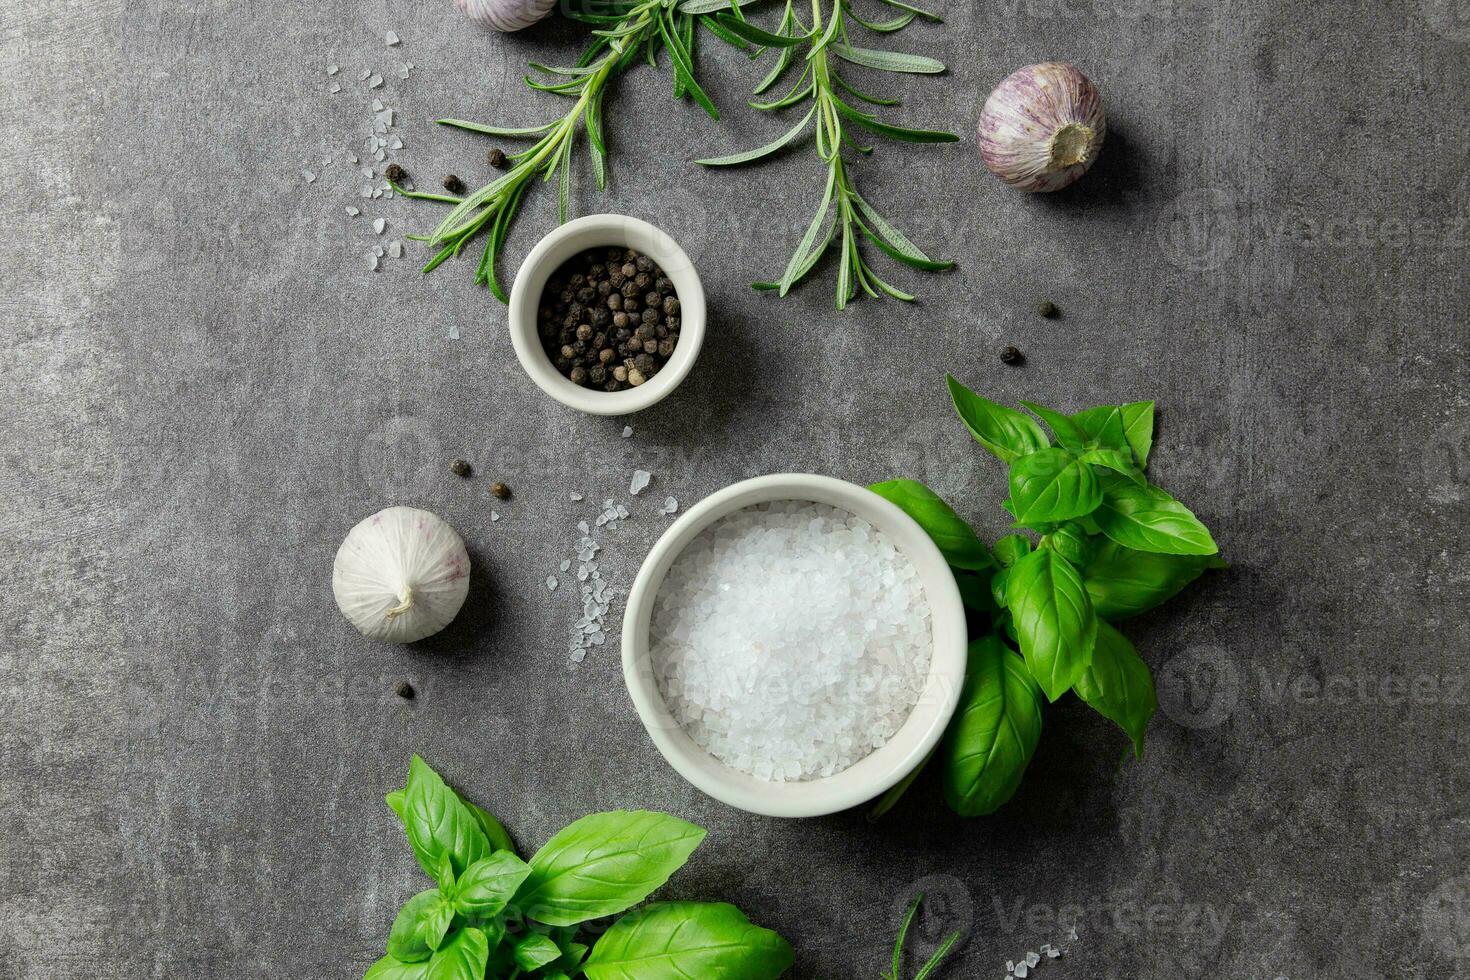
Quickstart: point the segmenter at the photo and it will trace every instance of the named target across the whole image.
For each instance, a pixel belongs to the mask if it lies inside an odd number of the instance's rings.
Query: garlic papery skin
[[[467,598],[470,570],[468,554],[460,535],[438,516],[423,510],[395,505],[378,512],[354,526],[339,547],[333,566],[333,591],[338,607],[346,618],[368,638],[403,643],[412,642],[439,632],[453,620]]]
[[[1106,121],[1098,89],[1075,65],[1052,61],[1028,66],[1011,73],[991,94],[982,109],[978,132],[979,149],[986,166],[1007,184],[1028,192],[1051,192],[1070,186],[1089,169],[1102,147],[1106,133]]]
[[[455,0],[457,7],[474,21],[502,32],[513,32],[527,28],[545,18],[556,6],[558,0]]]

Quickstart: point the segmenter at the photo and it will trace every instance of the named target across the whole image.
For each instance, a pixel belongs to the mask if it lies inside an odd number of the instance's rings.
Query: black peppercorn
[[[496,481],[490,488],[490,493],[497,498],[503,500],[509,499],[511,495],[511,491],[507,485],[502,482]]]
[[[631,262],[627,262],[621,267],[620,271],[625,278],[632,278],[636,276],[638,272],[636,265]]]
[[[408,176],[406,170],[396,162],[388,165],[383,174],[391,181],[397,183],[401,182]]]
[[[642,311],[641,317],[644,324],[649,325],[657,324],[661,317],[657,308],[653,307],[648,307]]]
[[[601,384],[605,382],[607,374],[605,366],[601,364],[596,364],[588,370],[587,375],[590,381],[594,384]]]
[[[575,384],[582,385],[587,381],[588,373],[584,367],[580,366],[575,366],[570,373],[570,380]]]
[[[1024,356],[1020,350],[1014,346],[1008,346],[1000,353],[1000,358],[1002,362],[1008,365],[1016,365],[1020,363],[1024,360]]]
[[[578,340],[584,342],[590,340],[594,333],[593,329],[589,324],[583,323],[576,328],[576,336]]]
[[[639,290],[635,282],[631,280],[625,280],[620,289],[621,294],[626,298],[633,298],[639,294]]]
[[[451,471],[456,475],[462,477],[469,477],[472,472],[471,466],[465,459],[456,459],[451,462],[450,467]]]
[[[616,356],[615,351],[610,347],[600,350],[598,357],[600,363],[604,365],[608,364]]]
[[[450,174],[445,176],[442,183],[444,187],[449,193],[458,195],[464,193],[466,188],[462,180],[456,174]]]
[[[650,355],[655,354],[658,350],[658,341],[651,338],[643,342],[643,349],[646,354]]]
[[[641,272],[648,272],[654,268],[654,263],[647,255],[638,255],[635,260],[636,269]]]
[[[615,380],[620,381],[626,381],[628,376],[627,370],[623,365],[619,365],[614,367],[612,372]]]
[[[487,161],[492,168],[499,169],[505,168],[508,162],[507,157],[503,150],[497,147],[490,150],[487,155]]]
[[[672,316],[678,313],[680,308],[680,303],[676,296],[666,296],[662,302],[662,310],[665,315]]]
[[[663,338],[658,343],[658,354],[662,357],[666,359],[672,355],[675,345],[675,340],[668,338]]]
[[[624,298],[621,293],[613,293],[607,297],[606,302],[607,308],[615,312],[622,310],[623,306]]]
[[[630,322],[630,318],[627,313],[621,311],[612,315],[612,322],[615,328],[622,329],[627,328]]]
[[[400,681],[395,688],[395,692],[399,698],[406,700],[412,700],[415,696],[415,689],[408,681]]]
[[[1038,306],[1037,310],[1040,316],[1047,318],[1056,318],[1060,313],[1059,309],[1054,303],[1049,300],[1044,300]]]

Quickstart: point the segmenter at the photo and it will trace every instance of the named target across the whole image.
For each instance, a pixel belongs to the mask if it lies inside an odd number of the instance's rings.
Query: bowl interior
[[[513,345],[524,368],[538,386],[565,405],[595,414],[616,415],[644,409],[669,393],[689,373],[702,345],[706,313],[703,284],[686,253],[670,236],[645,221],[627,216],[606,214],[582,217],[557,228],[533,248],[519,271],[512,289],[509,318]],[[631,248],[650,257],[673,283],[680,301],[681,335],[671,357],[658,373],[642,385],[617,392],[597,391],[574,384],[557,370],[541,341],[537,321],[540,298],[551,276],[566,262],[585,250],[601,247]]]
[[[881,794],[919,764],[938,741],[956,706],[964,676],[967,635],[964,610],[951,571],[923,529],[896,506],[861,487],[828,477],[786,475],[752,479],[720,491],[691,508],[658,542],[643,565],[630,595],[623,634],[625,675],[632,698],[651,737],[674,768],[707,794],[744,810],[775,816],[813,816],[854,807]],[[672,716],[658,689],[649,648],[649,627],[655,598],[671,566],[690,541],[711,524],[735,510],[775,500],[807,500],[847,510],[881,529],[917,569],[930,610],[934,644],[928,681],[905,724],[888,742],[843,772],[809,781],[779,783],[762,780],[727,766],[696,744]]]

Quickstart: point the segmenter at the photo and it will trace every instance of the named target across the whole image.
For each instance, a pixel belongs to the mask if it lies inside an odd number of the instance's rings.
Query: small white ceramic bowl
[[[694,786],[720,801],[750,812],[777,817],[812,817],[848,809],[879,796],[922,763],[940,739],[958,704],[966,666],[967,629],[965,613],[954,578],[941,553],[920,526],[897,506],[862,487],[829,477],[799,474],[780,474],[745,480],[715,493],[686,511],[653,546],[630,591],[623,626],[622,655],[626,685],[644,726],[667,761]],[[930,607],[934,640],[928,683],[904,725],[887,743],[842,773],[807,781],[771,782],[732,769],[700,748],[677,723],[662,699],[653,671],[649,647],[650,620],[655,598],[672,564],[687,545],[710,524],[741,508],[776,500],[808,500],[853,512],[879,529],[914,563]]]
[[[667,396],[689,373],[701,349],[706,323],[706,303],[702,283],[689,257],[671,237],[647,222],[625,215],[601,214],[578,218],[555,229],[532,249],[518,271],[510,295],[509,328],[514,349],[523,368],[539,388],[558,401],[574,409],[597,415],[623,415],[643,410]],[[634,249],[655,261],[675,286],[680,304],[681,330],[674,353],[664,367],[643,385],[616,392],[602,392],[576,385],[560,373],[546,353],[538,333],[537,316],[540,298],[548,279],[563,263],[589,248],[614,246]]]

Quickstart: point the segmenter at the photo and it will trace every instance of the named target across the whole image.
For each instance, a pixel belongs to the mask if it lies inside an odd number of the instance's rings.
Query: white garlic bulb
[[[483,24],[501,32],[519,31],[538,22],[549,14],[556,6],[558,0],[455,0],[459,9],[477,23]]]
[[[394,642],[412,642],[439,632],[453,620],[467,597],[470,569],[468,554],[459,534],[438,516],[423,510],[395,505],[362,520],[347,534],[336,555],[333,570],[333,591],[338,606],[345,617],[367,637]]]
[[[978,131],[979,148],[986,167],[1008,184],[1024,191],[1051,192],[1071,185],[1091,167],[1101,149],[1106,133],[1105,117],[1098,88],[1073,64],[1052,62],[1027,66],[1012,73],[991,93],[982,110]]]

